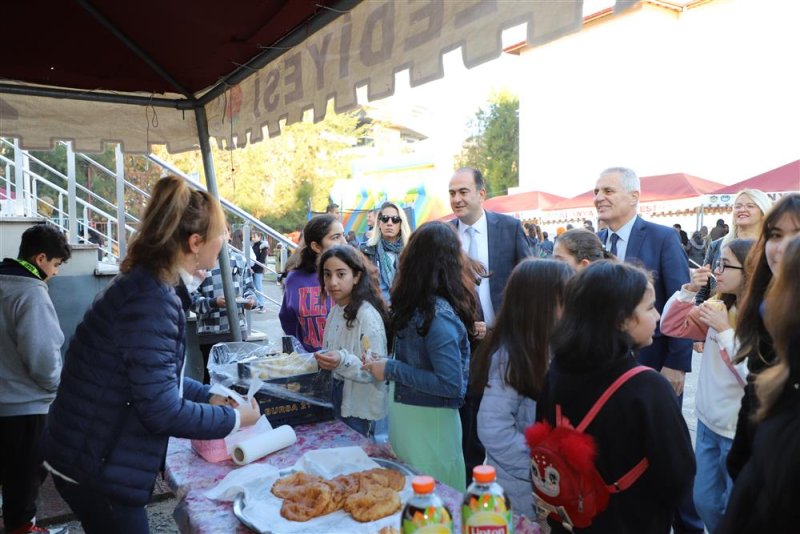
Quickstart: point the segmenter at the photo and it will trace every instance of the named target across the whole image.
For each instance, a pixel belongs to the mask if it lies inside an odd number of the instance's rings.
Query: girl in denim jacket
[[[381,359],[363,365],[376,379],[390,381],[389,426],[389,439],[394,451],[399,458],[417,469],[461,491],[465,489],[465,467],[462,449],[462,431],[458,408],[463,402],[467,386],[470,354],[468,330],[474,324],[476,305],[474,274],[468,266],[459,238],[453,226],[439,221],[424,224],[412,236],[402,254],[392,293],[391,330],[394,334],[394,359]]]

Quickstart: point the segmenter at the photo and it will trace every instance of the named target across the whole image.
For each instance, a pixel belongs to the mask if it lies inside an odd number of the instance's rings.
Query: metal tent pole
[[[239,326],[237,305],[235,301],[235,291],[233,285],[231,269],[227,243],[224,243],[219,255],[219,261],[222,278],[223,289],[226,305],[226,309],[230,331],[233,341],[242,341],[241,332]],[[195,109],[195,113],[199,142],[206,179],[206,187],[210,194],[219,200],[219,196],[209,138],[207,117],[205,108],[200,106]]]
[[[67,207],[69,222],[68,231],[69,239],[69,243],[73,245],[78,244],[77,204],[76,199],[76,161],[72,141],[66,142],[67,156],[68,192],[68,207]]]
[[[125,224],[126,224],[126,212],[124,198],[125,177],[124,172],[124,156],[121,149],[121,145],[117,144],[115,148],[116,178],[116,193],[117,215],[117,229],[118,257],[120,261],[124,258],[127,248]]]

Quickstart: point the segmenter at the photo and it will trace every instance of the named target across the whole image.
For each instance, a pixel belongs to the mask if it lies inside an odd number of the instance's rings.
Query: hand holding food
[[[328,351],[324,352],[318,352],[314,354],[314,358],[315,358],[320,368],[328,370],[335,370],[338,366],[341,361],[341,354],[337,351]]]
[[[238,405],[235,409],[240,413],[240,427],[251,426],[257,422],[261,415],[260,409],[256,400],[252,398],[249,404]]]

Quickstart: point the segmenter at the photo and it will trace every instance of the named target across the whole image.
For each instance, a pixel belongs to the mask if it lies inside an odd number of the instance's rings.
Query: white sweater
[[[717,434],[730,439],[734,437],[747,371],[745,361],[735,365],[730,361],[736,350],[736,342],[733,328],[718,332],[701,323],[697,317],[698,307],[694,305],[695,293],[683,288],[672,296],[664,306],[660,326],[661,332],[668,336],[693,339],[698,341],[705,340],[705,344],[699,373],[696,400],[697,418],[710,429]]]
[[[344,381],[341,413],[343,417],[357,417],[370,420],[380,420],[387,414],[387,387],[385,381],[377,381],[370,373],[361,370],[362,336],[369,340],[369,349],[377,355],[385,356],[387,352],[387,343],[385,329],[379,313],[370,303],[364,302],[359,309],[352,327],[348,329],[344,314],[344,307],[337,305],[332,306],[327,318],[323,338],[323,350],[337,350],[341,356],[340,363],[334,371],[334,377]]]

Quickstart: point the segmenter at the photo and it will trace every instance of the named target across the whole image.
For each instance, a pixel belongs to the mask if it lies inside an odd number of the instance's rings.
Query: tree
[[[315,211],[322,211],[328,203],[329,192],[335,180],[351,176],[351,158],[346,152],[363,133],[357,113],[335,114],[329,106],[326,118],[318,123],[300,122],[283,128],[280,136],[250,144],[243,148],[231,150],[212,147],[216,175],[220,195],[261,220],[281,231],[292,231],[305,223],[309,200]],[[171,155],[161,148],[153,152],[187,173],[199,172],[201,183],[206,184],[199,152]]]
[[[470,121],[470,125],[475,133],[465,140],[461,153],[456,159],[456,168],[468,166],[480,169],[484,175],[488,197],[507,194],[509,187],[519,186],[519,123],[518,119],[519,101],[516,96],[504,92],[494,95],[488,109],[480,109]]]

